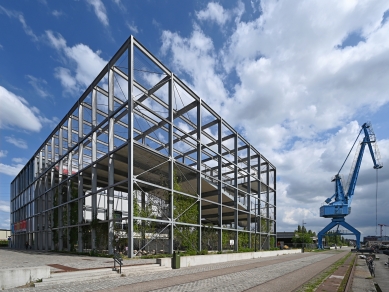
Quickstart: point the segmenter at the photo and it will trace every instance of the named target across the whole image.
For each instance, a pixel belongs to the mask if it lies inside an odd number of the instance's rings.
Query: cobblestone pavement
[[[43,252],[27,250],[20,250],[0,249],[0,269],[43,266],[53,264],[58,264],[77,269],[91,269],[109,267],[113,267],[113,260],[110,258],[104,258],[84,256],[64,254],[49,252]],[[145,260],[140,260],[132,259],[130,260],[125,260],[123,265],[131,265],[151,263],[156,263],[155,259]],[[62,271],[61,269],[50,267],[51,272],[57,272]]]
[[[107,279],[69,283],[48,287],[32,288],[10,289],[5,291],[94,291],[98,290],[113,291],[200,291],[243,291],[257,286],[265,282],[269,283],[276,280],[280,277],[294,273],[300,269],[305,270],[307,272],[314,267],[319,267],[324,262],[328,265],[345,255],[344,252],[328,251],[329,252],[299,254],[238,261],[198,266],[186,268],[182,268],[178,270],[158,271],[149,274]]]

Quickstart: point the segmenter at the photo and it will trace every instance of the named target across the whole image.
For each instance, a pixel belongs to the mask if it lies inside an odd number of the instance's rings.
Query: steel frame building
[[[79,252],[97,250],[113,253],[115,248],[121,245],[128,247],[128,256],[132,257],[142,251],[171,253],[175,249],[199,251],[205,249],[218,251],[251,249],[260,250],[276,246],[276,168],[220,116],[131,35],[62,120],[11,184],[11,219],[14,247],[22,249],[27,241],[36,250],[75,250]]]

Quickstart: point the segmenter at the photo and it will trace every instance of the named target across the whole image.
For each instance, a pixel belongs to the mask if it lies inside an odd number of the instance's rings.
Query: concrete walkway
[[[47,252],[43,252],[31,250],[22,250],[0,249],[0,269],[6,269],[24,267],[33,267],[45,265],[50,266],[51,272],[59,272],[101,268],[111,268],[113,265],[113,259],[111,258],[95,257],[74,255],[63,253]],[[124,265],[135,265],[151,263],[156,263],[155,259],[133,259],[129,260],[125,260]]]
[[[375,292],[376,290],[374,283],[367,266],[366,263],[365,259],[360,259],[358,254],[357,256],[357,260],[353,277],[352,290],[354,292]],[[387,288],[386,290],[382,290],[384,291],[388,291]]]
[[[349,250],[343,249],[314,253],[307,253],[246,260],[222,263],[203,265],[172,270],[161,267],[153,267],[148,271],[142,272],[134,266],[133,272],[123,273],[127,276],[118,277],[108,276],[100,270],[94,274],[92,270],[88,271],[83,268],[95,269],[99,267],[112,267],[112,259],[106,258],[98,258],[34,252],[0,252],[0,261],[6,260],[15,267],[18,261],[24,258],[24,262],[20,263],[32,266],[34,262],[41,264],[58,264],[76,269],[78,270],[74,272],[58,273],[60,269],[53,267],[56,277],[62,281],[55,281],[55,277],[49,281],[37,283],[37,287],[4,290],[8,291],[148,291],[256,291],[295,291],[302,285],[323,271],[335,262],[346,255]],[[143,260],[127,260],[135,264],[144,263]],[[81,276],[88,275],[89,279]]]
[[[341,258],[347,253],[346,251],[340,252],[328,251],[330,252],[312,253],[306,253],[302,254],[281,256],[269,259],[259,259],[243,261],[238,261],[228,267],[221,267],[204,271],[199,271],[195,268],[187,268],[179,274],[161,278],[146,282],[123,285],[113,288],[104,289],[104,291],[156,291],[160,292],[165,291],[293,291]]]

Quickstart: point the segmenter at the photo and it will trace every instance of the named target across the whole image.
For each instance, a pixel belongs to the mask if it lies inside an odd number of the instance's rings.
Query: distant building
[[[378,238],[380,237],[376,236],[367,236],[363,238],[363,241],[365,244],[370,241],[376,241],[380,240]]]
[[[11,236],[11,230],[5,229],[0,229],[0,240],[8,240],[8,237]]]
[[[295,232],[277,232],[277,244],[279,247],[282,242],[283,242],[284,245],[292,246],[293,242],[292,243],[292,239],[295,235]]]

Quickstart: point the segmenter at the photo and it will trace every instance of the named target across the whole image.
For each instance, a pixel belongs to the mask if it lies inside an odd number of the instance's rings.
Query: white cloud
[[[217,24],[221,26],[225,24],[229,19],[230,17],[230,13],[222,7],[219,3],[211,2],[207,4],[207,8],[196,13],[197,18],[202,21],[213,21],[217,23]]]
[[[87,0],[87,1],[93,8],[96,15],[99,20],[104,26],[108,26],[109,24],[108,17],[106,11],[106,9],[102,1],[100,0]]]
[[[384,37],[389,31],[389,24],[379,26],[383,12],[389,8],[387,3],[378,1],[366,11],[367,7],[359,4],[352,7],[345,7],[339,4],[330,5],[314,2],[303,2],[298,5],[281,1],[277,3],[262,1],[263,16],[250,22],[240,22],[221,55],[225,56],[224,61],[226,70],[235,70],[240,80],[235,86],[236,92],[234,98],[230,99],[228,105],[234,105],[234,120],[243,118],[243,124],[247,127],[251,124],[269,126],[274,123],[282,124],[291,136],[313,135],[335,127],[358,113],[359,109],[364,108],[369,111],[374,110],[389,101],[388,90],[381,72],[385,71],[389,54],[389,43]],[[348,35],[359,29],[366,38],[366,42],[361,42],[357,46],[341,49],[337,47]],[[272,119],[268,119],[266,112],[272,112]],[[327,22],[330,18],[330,30]]]
[[[168,31],[162,32],[162,40],[163,44],[161,50],[162,54],[169,52],[172,56],[172,65],[177,74],[183,73],[188,74],[193,80],[185,80],[195,90],[198,95],[204,98],[212,96],[212,100],[207,100],[207,103],[211,105],[217,112],[220,112],[223,101],[227,99],[227,92],[224,87],[223,82],[223,76],[216,73],[216,68],[218,64],[217,56],[215,52],[212,40],[204,34],[202,30],[198,26],[194,26],[194,30],[189,38],[184,38],[175,33]]]
[[[382,17],[389,8],[388,1],[377,1],[367,6],[363,2],[313,1],[301,1],[297,4],[286,1],[261,1],[258,10],[263,13],[257,18],[242,21],[240,17],[244,10],[241,2],[234,11],[237,17],[231,34],[218,52],[214,47],[211,38],[195,24],[190,37],[184,37],[175,32],[167,31],[162,32],[162,53],[172,55],[171,67],[183,79],[214,109],[224,117],[233,127],[241,129],[245,137],[277,167],[278,181],[277,203],[278,225],[296,229],[296,222],[301,224],[302,216],[309,222],[308,228],[319,230],[330,221],[319,217],[319,208],[325,199],[333,194],[333,183],[329,180],[339,169],[355,139],[362,123],[389,101],[389,89],[386,83],[389,78],[388,66],[389,54],[389,22],[382,23]],[[371,160],[366,152],[361,168],[354,201],[353,214],[348,217],[349,222],[367,230],[376,223],[357,219],[363,208],[372,208],[371,189],[375,181]],[[221,16],[226,10],[219,4],[213,4],[218,9],[209,9],[211,2],[206,9],[197,14],[198,19],[212,21],[222,24],[228,22]],[[386,158],[380,176],[380,190],[389,187],[389,173],[384,166],[389,162]],[[364,41],[342,48],[343,41],[351,34],[358,33]],[[383,157],[389,157],[389,153],[385,156],[388,142],[380,140],[379,145]],[[346,181],[351,164],[352,156],[343,169]],[[384,206],[389,204],[389,198],[381,198],[379,205]],[[361,204],[362,199],[371,201]]]
[[[17,127],[23,129],[32,131],[39,132],[42,127],[38,117],[34,114],[26,100],[21,97],[16,95],[0,85],[0,100],[2,105],[0,108],[0,128]]]
[[[7,9],[0,5],[0,12],[4,13],[10,18],[15,18],[21,23],[24,30],[27,35],[30,36],[33,41],[38,41],[38,38],[30,27],[28,26],[22,13],[17,11],[12,11]]]
[[[9,151],[4,150],[0,150],[0,158],[5,157],[7,156],[8,152]]]
[[[62,11],[54,10],[52,11],[52,15],[53,15],[58,18],[59,16],[63,15],[63,12]]]
[[[67,46],[66,41],[60,34],[53,33],[52,31],[46,31],[46,35],[49,42],[64,58],[64,62],[69,68],[57,67],[55,70],[54,76],[60,80],[65,91],[71,93],[76,94],[84,90],[92,82],[99,72],[103,69],[107,62],[100,57],[100,51],[95,52],[86,45],[82,44],[78,44],[72,47]]]
[[[45,89],[44,87],[47,85],[47,81],[41,78],[37,78],[33,76],[29,75],[27,75],[25,76],[29,79],[28,83],[34,88],[38,95],[44,98],[45,97],[49,96],[49,94]]]
[[[14,177],[17,175],[24,166],[24,164],[17,164],[9,165],[1,163],[0,164],[0,173],[1,173]]]
[[[60,50],[66,48],[66,41],[62,36],[61,34],[50,31],[46,31],[46,35],[51,46],[52,45],[55,49]]]
[[[10,206],[8,205],[2,205],[4,204],[0,205],[0,212],[5,212],[9,213],[10,211]]]
[[[137,34],[139,31],[137,27],[134,23],[135,22],[128,23],[130,22],[126,22],[127,25],[131,32]]]
[[[122,4],[121,0],[113,0],[113,1],[121,10],[125,12],[127,11],[126,7]]]
[[[12,144],[19,148],[23,149],[27,149],[28,147],[26,142],[22,139],[13,137],[14,136],[6,136],[5,139],[8,143]]]
[[[76,88],[77,81],[76,80],[72,75],[70,70],[66,68],[60,67],[56,67],[55,70],[54,76],[59,79],[63,88],[67,91],[71,92],[75,90]]]
[[[19,164],[21,164],[27,161],[26,160],[25,158],[12,158],[12,162]]]

